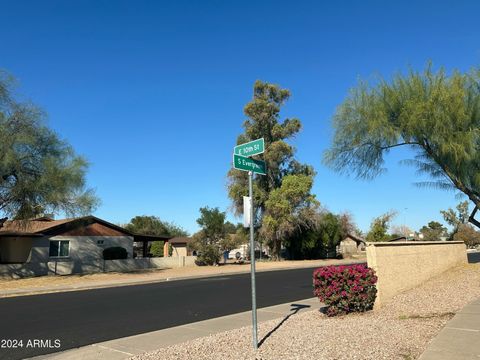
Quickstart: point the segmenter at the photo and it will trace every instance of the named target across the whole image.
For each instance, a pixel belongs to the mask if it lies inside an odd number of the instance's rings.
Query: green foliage
[[[410,146],[416,153],[416,158],[404,162],[416,166],[420,174],[427,174],[433,181],[421,182],[420,186],[431,186],[441,189],[456,189],[464,193],[476,205],[475,210],[480,204],[480,144],[479,140],[480,116],[480,70],[476,69],[465,75],[455,70],[450,76],[442,69],[435,73],[430,64],[422,74],[412,70],[406,75],[397,74],[391,81],[381,79],[372,86],[364,82],[360,83],[339,107],[334,117],[335,136],[332,147],[325,153],[324,162],[336,170],[345,173],[353,173],[362,178],[373,178],[384,171],[384,155],[393,148],[401,146]],[[470,221],[480,227],[480,223],[471,217]]]
[[[110,247],[103,250],[103,260],[108,260],[127,259],[128,255],[128,253],[126,249],[122,247]]]
[[[334,255],[336,247],[340,242],[344,236],[339,218],[339,217],[331,213],[328,213],[323,216],[317,231],[320,235],[320,238],[323,244],[323,248],[325,249],[325,255],[330,255],[333,251]]]
[[[214,208],[204,207],[200,209],[201,216],[197,219],[197,223],[201,226],[202,237],[207,244],[214,244],[218,243],[221,239],[225,239],[226,231],[225,223],[226,213],[219,210],[219,208]]]
[[[442,210],[440,212],[444,218],[444,219],[453,229],[450,235],[450,239],[452,239],[454,235],[458,230],[461,225],[466,224],[469,220],[469,207],[468,201],[464,201],[459,203],[456,207],[456,211],[450,208],[446,211]]]
[[[0,72],[0,212],[18,219],[27,219],[46,213],[63,212],[71,216],[88,214],[92,212],[98,204],[99,200],[95,197],[93,190],[86,188],[85,174],[88,167],[87,160],[75,154],[72,147],[44,124],[45,112],[30,103],[19,103],[12,96],[12,80],[5,74]]]
[[[237,227],[229,222],[225,222],[226,213],[221,211],[217,208],[202,207],[200,210],[200,216],[196,222],[202,227],[200,231],[194,234],[192,241],[188,245],[190,249],[195,251],[199,254],[198,259],[199,264],[213,265],[218,263],[221,255],[220,250],[231,250],[237,247],[240,241],[244,241],[245,237],[242,237],[239,231],[237,235]]]
[[[441,240],[441,237],[443,237],[447,235],[447,230],[441,223],[434,221],[430,221],[427,226],[423,226],[420,230],[420,233],[423,234],[423,241],[436,241]]]
[[[244,108],[244,112],[247,117],[243,125],[244,131],[237,139],[237,144],[243,143],[263,137],[265,141],[265,152],[261,158],[266,162],[267,170],[267,176],[256,176],[253,183],[255,211],[254,220],[256,224],[262,224],[262,228],[257,239],[268,244],[272,250],[275,257],[279,257],[280,244],[286,237],[285,226],[267,221],[267,225],[262,219],[267,213],[267,203],[275,189],[279,189],[282,185],[284,177],[291,175],[304,175],[313,179],[314,172],[312,167],[301,163],[294,159],[295,149],[285,141],[294,137],[301,130],[301,121],[295,118],[280,120],[280,110],[290,96],[290,91],[282,89],[277,85],[256,81],[254,85],[253,98]],[[248,195],[248,177],[246,172],[231,169],[228,174],[229,181],[228,188],[228,194],[233,203],[234,210],[238,216],[243,212],[243,196]],[[273,201],[269,201],[270,211],[283,211],[278,207],[273,210]],[[279,236],[273,234],[279,229]],[[276,193],[276,197],[285,197]]]
[[[187,237],[189,236],[188,232],[176,224],[171,222],[163,221],[159,218],[155,216],[150,216],[145,215],[141,216],[136,216],[130,220],[128,224],[123,227],[131,232],[137,234],[157,236],[178,237]],[[149,253],[156,257],[164,257],[164,241],[153,241],[149,243]],[[173,250],[169,243],[169,254],[171,257]]]
[[[468,224],[461,224],[458,229],[456,233],[453,236],[453,240],[458,241],[463,241],[469,249],[470,248],[474,248],[480,245],[480,232],[477,231],[473,229],[473,227]]]
[[[392,212],[388,212],[376,218],[372,221],[370,229],[366,237],[366,241],[371,242],[380,242],[389,240],[391,238],[388,234],[389,225],[391,221],[396,214]]]
[[[188,232],[179,226],[173,223],[169,222],[163,221],[159,218],[155,216],[148,216],[144,215],[142,216],[137,216],[131,219],[129,223],[125,227],[128,231],[139,234],[147,235],[160,236],[183,237],[189,236]]]
[[[249,240],[247,231],[241,228],[237,228],[233,234],[232,233],[226,234],[225,238],[220,240],[218,244],[220,249],[223,251],[227,250],[228,251],[234,250],[244,244],[248,243],[248,239]]]
[[[267,245],[274,250],[272,254],[274,258],[279,256],[282,242],[284,242],[294,235],[298,228],[307,229],[315,226],[315,215],[319,204],[314,195],[310,193],[313,182],[313,177],[305,175],[288,175],[283,178],[282,183],[280,187],[272,190],[268,199],[265,204],[265,213],[262,226],[260,233],[267,241]]]
[[[218,264],[220,259],[221,255],[219,247],[214,244],[207,244],[202,246],[199,252],[199,256],[197,258],[197,265],[213,265]]]
[[[284,242],[291,259],[317,259],[336,256],[336,248],[340,242],[348,233],[353,223],[350,223],[350,218],[348,224],[345,223],[344,215],[336,215],[329,212],[318,212],[312,216],[315,226],[306,228],[300,227],[294,236],[290,237]]]

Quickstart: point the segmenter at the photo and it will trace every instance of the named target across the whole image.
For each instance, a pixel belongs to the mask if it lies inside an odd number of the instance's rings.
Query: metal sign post
[[[257,315],[256,294],[255,271],[255,254],[254,231],[254,215],[253,192],[253,172],[250,170],[248,174],[249,178],[249,195],[251,200],[250,207],[250,248],[251,270],[251,283],[252,305],[252,315],[253,337],[253,344],[255,351],[258,347],[257,324]]]
[[[266,175],[266,165],[264,161],[253,159],[249,157],[265,152],[264,139],[262,138],[247,143],[238,145],[234,148],[233,161],[233,168],[244,171],[248,171],[250,206],[249,210],[250,244],[251,278],[252,312],[252,320],[253,346],[256,351],[258,348],[257,321],[256,287],[255,280],[255,252],[254,229],[254,214],[253,191],[253,177],[254,173],[261,175]],[[244,211],[246,210],[245,203],[244,204]],[[244,223],[246,223],[246,219],[244,217]]]

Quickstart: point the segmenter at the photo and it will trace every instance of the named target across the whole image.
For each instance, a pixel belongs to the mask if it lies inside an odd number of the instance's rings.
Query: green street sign
[[[266,165],[264,161],[252,159],[240,155],[234,154],[233,157],[233,165],[235,169],[246,171],[251,171],[258,174],[265,175],[266,175]]]
[[[234,154],[239,155],[246,157],[248,157],[259,154],[263,153],[265,148],[264,143],[264,138],[261,138],[256,140],[246,143],[235,146],[234,150]]]

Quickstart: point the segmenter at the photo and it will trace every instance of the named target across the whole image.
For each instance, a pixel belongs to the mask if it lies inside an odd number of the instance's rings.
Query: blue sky
[[[251,99],[253,82],[257,79],[276,83],[291,90],[293,95],[281,114],[285,117],[298,117],[303,123],[303,130],[291,143],[296,147],[299,160],[312,164],[317,171],[314,192],[322,204],[334,212],[350,211],[361,229],[367,229],[373,217],[394,208],[400,213],[393,222],[417,229],[431,220],[442,220],[438,210],[457,204],[456,194],[430,189],[419,189],[412,184],[418,180],[414,169],[398,165],[399,160],[412,155],[408,150],[397,150],[387,157],[388,173],[373,181],[365,182],[338,175],[321,165],[321,155],[332,139],[331,116],[359,78],[372,78],[376,73],[388,76],[409,66],[421,70],[429,59],[437,66],[467,70],[480,63],[479,2],[471,1],[341,1],[337,2],[299,1],[20,1],[3,1],[0,16],[0,66],[19,79],[18,93],[44,108],[48,114],[48,124],[92,163],[87,179],[103,202],[95,215],[116,223],[122,223],[139,214],[156,215],[165,220],[173,221],[192,232],[197,229],[198,208],[206,205],[227,210],[230,204],[226,194],[226,174],[231,164],[232,150],[244,119],[242,108]]]

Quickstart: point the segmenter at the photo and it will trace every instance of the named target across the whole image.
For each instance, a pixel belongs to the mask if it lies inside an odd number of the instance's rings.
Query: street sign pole
[[[257,325],[257,314],[256,295],[255,272],[255,255],[254,232],[254,214],[253,191],[253,172],[249,170],[248,174],[249,178],[249,195],[251,200],[250,213],[250,249],[251,271],[251,283],[252,305],[252,316],[253,338],[253,345],[255,350],[259,349],[258,348]]]

